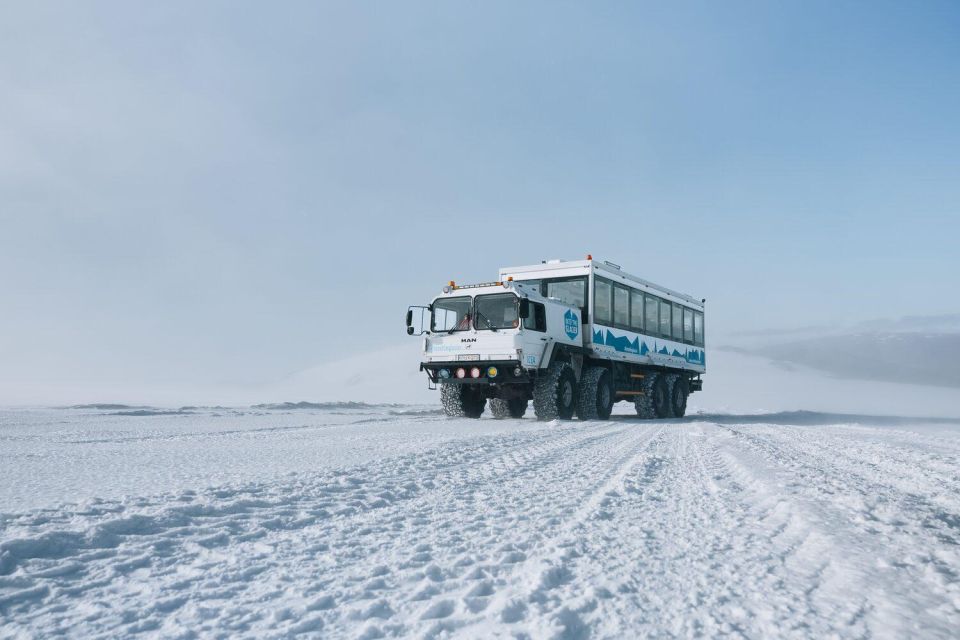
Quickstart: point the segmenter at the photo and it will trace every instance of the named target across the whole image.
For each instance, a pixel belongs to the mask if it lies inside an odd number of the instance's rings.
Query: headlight
[[[450,371],[447,369],[440,369],[438,373],[440,378],[446,379],[450,378]]]
[[[487,373],[488,377],[493,378],[497,376],[498,374],[498,370],[496,367],[492,366],[488,368]]]

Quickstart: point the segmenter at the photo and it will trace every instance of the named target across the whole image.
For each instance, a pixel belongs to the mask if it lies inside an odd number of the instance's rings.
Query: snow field
[[[436,405],[427,407],[334,403],[302,409],[193,409],[177,413],[147,408],[130,411],[79,409],[0,410],[0,514],[69,503],[81,505],[92,499],[117,499],[246,482],[273,481],[290,474],[360,464],[386,455],[421,451],[425,446],[462,438],[467,434],[517,430],[518,426],[486,421],[449,428]]]
[[[362,463],[201,490],[180,490],[146,497],[93,501],[72,508],[34,509],[4,516],[0,530],[0,635],[112,637],[147,632],[164,636],[303,637],[690,637],[694,636],[803,637],[953,637],[960,621],[960,425],[813,424],[771,416],[771,422],[702,419],[641,422],[620,417],[610,422],[444,421],[450,440],[440,441],[412,432],[406,447],[386,447]],[[367,437],[365,423],[344,428],[343,442]],[[410,419],[383,415],[386,423]]]

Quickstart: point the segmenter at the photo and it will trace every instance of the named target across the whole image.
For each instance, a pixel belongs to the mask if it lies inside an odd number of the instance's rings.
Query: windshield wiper
[[[452,334],[453,332],[465,330],[469,328],[472,319],[469,314],[465,314],[463,318],[462,318],[452,326],[449,330],[445,330],[448,335]],[[466,325],[464,328],[460,328],[462,323],[464,323],[464,320],[466,320]]]
[[[492,321],[488,318],[483,313],[478,310],[475,310],[475,315],[478,320],[482,319],[486,322],[488,326],[487,328],[493,332],[497,332],[498,330],[495,326],[494,328]]]

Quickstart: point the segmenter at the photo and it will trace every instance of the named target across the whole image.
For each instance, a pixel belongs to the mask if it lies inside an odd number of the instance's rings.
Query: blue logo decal
[[[572,340],[578,336],[579,332],[579,325],[580,325],[578,316],[571,310],[567,310],[564,316],[565,324],[565,331],[567,336]]]

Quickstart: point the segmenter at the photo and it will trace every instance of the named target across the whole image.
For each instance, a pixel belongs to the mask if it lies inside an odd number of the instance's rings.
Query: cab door
[[[543,303],[529,300],[529,313],[522,321],[524,330],[521,332],[522,366],[530,368],[539,368],[546,349],[550,341],[547,326],[546,308]]]
[[[545,366],[543,361],[545,357],[549,360],[551,354],[557,345],[582,346],[582,323],[579,309],[555,303],[542,304],[530,301],[531,312],[524,324],[524,366],[541,368]]]

